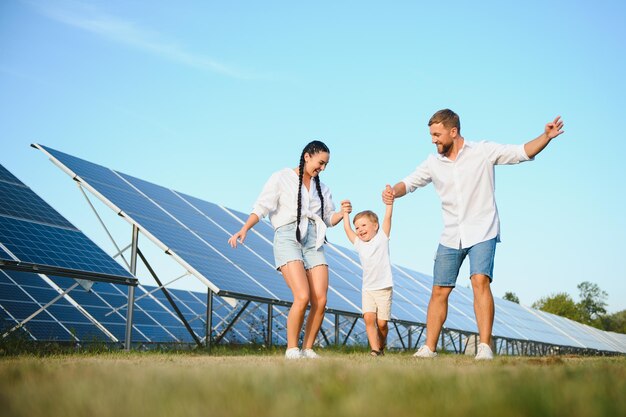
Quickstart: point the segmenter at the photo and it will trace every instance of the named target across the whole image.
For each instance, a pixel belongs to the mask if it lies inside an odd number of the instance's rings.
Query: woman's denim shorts
[[[301,242],[296,241],[296,223],[294,222],[280,227],[275,230],[274,241],[274,249],[275,265],[278,270],[287,263],[293,261],[303,261],[306,271],[316,266],[323,265],[327,265],[324,252],[324,247],[322,246],[318,249],[315,248],[316,242],[316,232],[315,221],[304,219],[300,221],[309,221],[306,236],[301,236]]]

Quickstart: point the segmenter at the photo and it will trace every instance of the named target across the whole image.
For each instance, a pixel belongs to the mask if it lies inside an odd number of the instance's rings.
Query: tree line
[[[540,310],[567,318],[602,330],[622,333],[626,334],[626,309],[609,315],[606,310],[608,294],[600,288],[597,284],[585,281],[577,286],[579,293],[579,301],[575,302],[571,296],[565,292],[560,292],[549,296],[543,297],[533,303],[531,307]],[[505,292],[503,299],[520,304],[519,298],[512,292]]]

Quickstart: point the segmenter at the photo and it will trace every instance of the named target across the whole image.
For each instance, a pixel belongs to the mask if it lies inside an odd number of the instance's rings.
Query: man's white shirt
[[[495,165],[514,164],[530,160],[524,149],[524,145],[504,145],[491,142],[471,142],[465,141],[454,162],[443,155],[431,155],[409,175],[403,179],[407,192],[412,192],[432,182],[441,200],[442,206],[444,227],[440,240],[441,245],[452,248],[466,248],[493,238],[500,240],[500,223],[495,198]]]

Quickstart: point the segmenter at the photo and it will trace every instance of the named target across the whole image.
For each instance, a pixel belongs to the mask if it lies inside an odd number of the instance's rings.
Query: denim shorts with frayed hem
[[[497,237],[464,249],[454,249],[439,244],[435,259],[433,277],[433,285],[442,286],[455,287],[460,268],[465,258],[469,255],[470,263],[470,277],[477,274],[485,275],[489,277],[490,283],[493,279],[493,272]]]
[[[312,220],[302,219],[309,222],[306,235],[301,237],[301,242],[296,241],[296,223],[294,222],[280,227],[275,230],[274,241],[274,252],[275,264],[277,271],[286,264],[293,261],[303,261],[306,271],[316,266],[323,265],[327,265],[323,245],[318,249],[315,248],[316,242],[316,229],[315,224]]]

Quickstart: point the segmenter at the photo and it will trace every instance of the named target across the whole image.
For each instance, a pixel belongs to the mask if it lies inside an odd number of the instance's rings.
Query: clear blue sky
[[[93,214],[72,182],[28,144],[37,142],[162,185],[247,212],[268,176],[280,168],[296,165],[303,145],[314,138],[325,141],[331,149],[331,163],[322,176],[337,201],[349,197],[355,209],[383,210],[379,194],[386,183],[396,183],[433,151],[426,122],[435,111],[448,107],[459,113],[465,139],[492,141],[521,144],[541,134],[544,124],[561,114],[566,130],[534,162],[497,168],[497,197],[502,225],[502,242],[497,251],[493,292],[498,296],[513,290],[527,306],[543,296],[564,290],[578,300],[577,284],[587,279],[608,292],[609,312],[626,309],[626,224],[622,124],[626,107],[626,3],[619,1],[446,2],[382,2],[352,1],[311,3],[263,1],[3,1],[0,5],[0,162],[111,253],[111,248]],[[397,201],[392,234],[391,255],[394,262],[429,274],[442,225],[439,201],[431,186]],[[348,246],[341,228],[328,232],[331,241]],[[467,276],[459,278],[460,285],[468,285]]]

